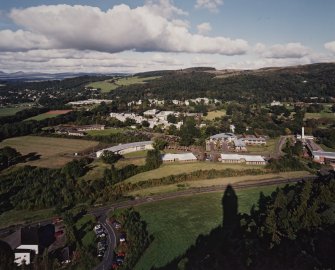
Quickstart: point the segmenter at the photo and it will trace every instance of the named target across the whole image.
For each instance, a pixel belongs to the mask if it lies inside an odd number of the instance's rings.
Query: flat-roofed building
[[[312,156],[314,161],[323,164],[327,163],[334,164],[335,164],[335,152],[316,151],[315,151],[312,151]]]
[[[257,137],[254,135],[246,135],[240,140],[243,140],[246,145],[266,145],[266,139],[263,137]]]
[[[162,156],[162,161],[165,162],[178,162],[176,161],[183,162],[192,162],[197,161],[197,160],[196,156],[192,153],[180,153],[176,154],[168,153]]]
[[[154,149],[153,146],[153,141],[144,141],[140,142],[135,142],[126,144],[122,144],[115,146],[103,149],[96,152],[97,159],[98,158],[102,155],[104,151],[109,151],[118,154],[125,154],[133,152],[141,151],[146,150],[150,150]]]
[[[262,156],[258,155],[249,155],[231,154],[221,154],[221,159],[222,163],[234,163],[241,164],[239,163],[250,165],[266,165],[266,161],[265,160]]]

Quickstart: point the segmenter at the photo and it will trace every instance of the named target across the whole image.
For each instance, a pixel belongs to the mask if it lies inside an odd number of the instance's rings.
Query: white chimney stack
[[[304,140],[305,136],[304,131],[304,127],[302,127],[301,139]]]

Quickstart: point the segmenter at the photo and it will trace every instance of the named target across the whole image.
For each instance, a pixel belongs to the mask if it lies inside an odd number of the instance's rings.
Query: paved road
[[[111,269],[112,264],[113,260],[114,249],[115,249],[117,241],[116,235],[114,230],[107,220],[107,218],[106,214],[102,214],[99,218],[99,222],[100,222],[107,232],[108,249],[106,251],[102,261],[95,269],[96,270],[104,270]]]
[[[282,149],[284,145],[285,144],[287,139],[291,138],[295,138],[294,137],[293,135],[289,135],[285,136],[281,136],[275,148],[275,151],[273,156],[274,158],[278,158],[283,155]]]

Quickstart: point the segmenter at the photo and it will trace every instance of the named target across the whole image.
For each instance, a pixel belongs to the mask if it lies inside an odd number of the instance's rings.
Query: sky
[[[323,62],[335,62],[335,0],[329,0],[157,0],[73,0],[69,1],[53,0],[0,0],[0,70],[7,72],[23,71],[28,72],[99,72],[103,73],[122,72],[132,73],[151,70],[176,69],[198,66],[208,66],[220,69],[254,69],[263,67],[296,65]]]

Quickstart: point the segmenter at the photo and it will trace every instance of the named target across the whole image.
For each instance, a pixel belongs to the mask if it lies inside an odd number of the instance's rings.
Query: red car
[[[56,238],[61,236],[65,233],[64,232],[63,230],[58,230],[60,231],[55,232],[54,236],[55,236]]]

